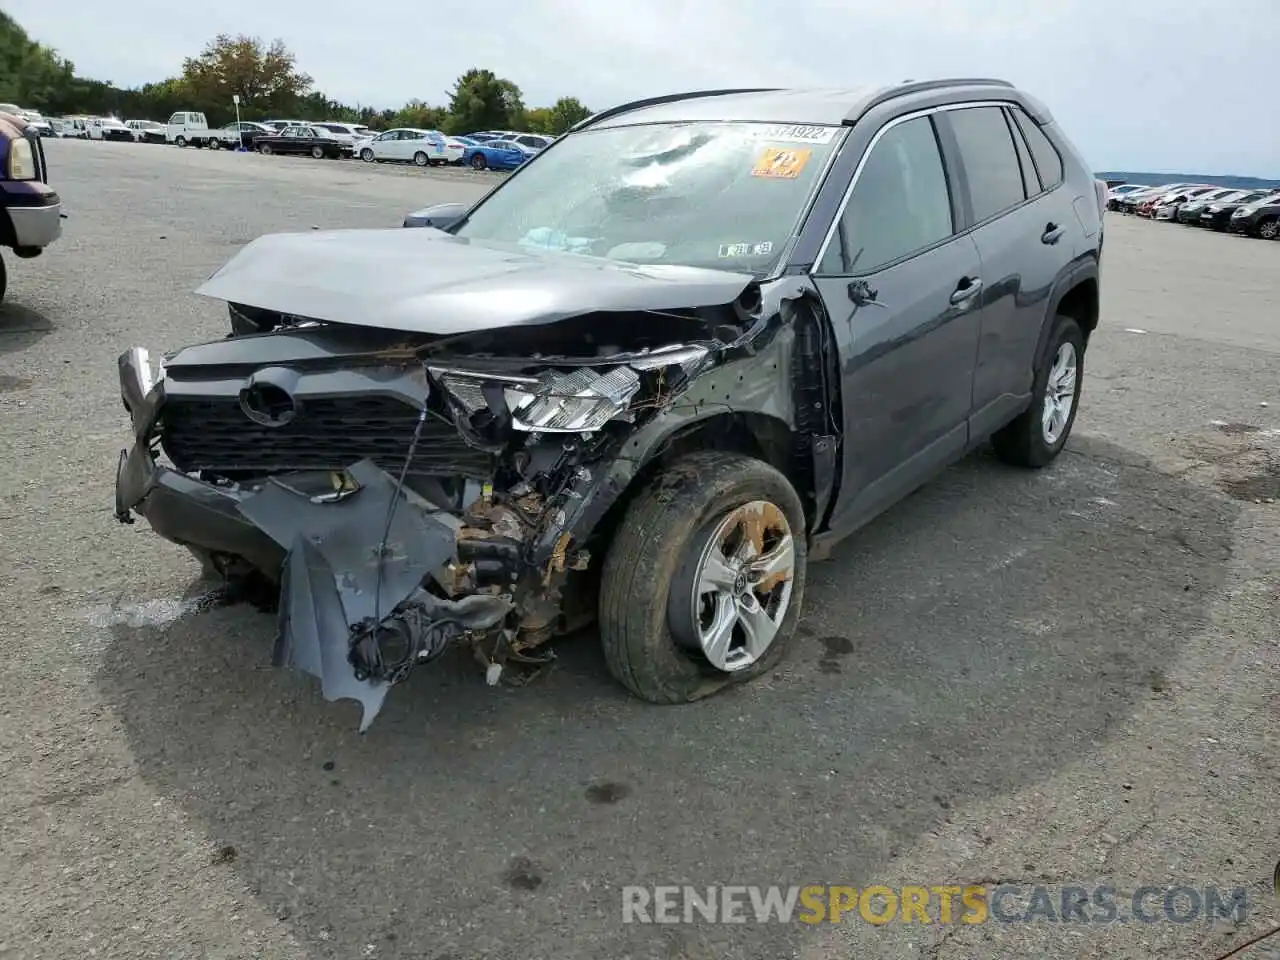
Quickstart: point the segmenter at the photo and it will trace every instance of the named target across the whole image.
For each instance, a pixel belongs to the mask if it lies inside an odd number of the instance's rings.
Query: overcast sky
[[[852,85],[947,76],[994,76],[1013,80],[1046,102],[1095,168],[1280,176],[1276,42],[1280,34],[1280,0],[1109,0],[617,0],[380,0],[370,3],[305,0],[221,0],[205,4],[147,0],[0,0],[32,36],[74,61],[80,73],[128,87],[177,74],[182,61],[220,31],[283,39],[321,90],[341,101],[395,108],[413,97],[442,104],[455,77],[472,66],[487,67],[520,85],[528,105],[543,105],[570,94],[596,110],[630,98],[699,87]]]

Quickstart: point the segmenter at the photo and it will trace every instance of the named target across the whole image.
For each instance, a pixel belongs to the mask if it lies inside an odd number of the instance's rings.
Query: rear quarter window
[[[1063,181],[1064,171],[1062,158],[1046,134],[1021,108],[1012,107],[1011,112],[1028,143],[1042,184],[1045,190],[1053,189]]]

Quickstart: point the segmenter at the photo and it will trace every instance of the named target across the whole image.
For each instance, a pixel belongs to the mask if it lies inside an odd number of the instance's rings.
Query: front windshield
[[[527,168],[474,210],[455,233],[461,237],[578,253],[631,263],[694,266],[765,275],[771,272],[796,227],[842,134],[842,127],[728,122],[691,122],[639,125],[591,130],[568,136],[530,162]]]

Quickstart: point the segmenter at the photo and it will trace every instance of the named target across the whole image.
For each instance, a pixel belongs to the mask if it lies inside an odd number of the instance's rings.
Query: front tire
[[[1036,372],[1032,390],[1032,406],[995,434],[991,439],[997,456],[1006,463],[1027,468],[1041,468],[1053,461],[1064,447],[1072,429],[1081,396],[1084,368],[1084,337],[1078,323],[1070,316],[1058,315],[1055,320],[1047,351]]]
[[[0,302],[3,302],[7,287],[7,270],[3,258],[0,256]]]
[[[486,159],[483,154],[477,154],[472,157],[471,164],[472,168],[478,171],[482,171],[486,169],[488,165]]]
[[[419,151],[414,154],[413,159],[414,164],[420,167],[425,167],[429,165],[430,159],[426,153],[421,151]]]
[[[180,135],[175,138],[174,142],[177,147],[183,148],[187,146],[187,139],[183,136]]]
[[[371,148],[364,148],[361,152],[360,156],[362,160],[367,163],[372,163],[375,158],[374,153]]]
[[[791,484],[778,470],[759,460],[733,453],[706,451],[685,456],[664,469],[630,504],[606,556],[600,588],[599,628],[606,662],[611,674],[633,694],[652,703],[670,704],[694,701],[767,672],[782,659],[793,638],[802,607],[807,549],[803,505]]]
[[[323,148],[319,146],[315,146],[310,151],[313,158],[318,160],[325,158],[325,152]]]
[[[272,154],[272,149],[270,145],[266,143],[259,145],[258,149],[261,155],[268,156]]]

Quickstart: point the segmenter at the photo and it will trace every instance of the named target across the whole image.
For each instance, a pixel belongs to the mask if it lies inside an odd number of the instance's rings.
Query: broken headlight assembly
[[[580,433],[597,431],[611,420],[624,417],[641,385],[640,376],[628,366],[620,366],[602,371],[587,366],[567,371],[548,371],[537,377],[516,377],[442,368],[431,368],[430,373],[469,415],[501,404],[511,418],[511,426],[519,431],[543,433]]]

